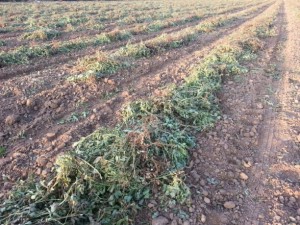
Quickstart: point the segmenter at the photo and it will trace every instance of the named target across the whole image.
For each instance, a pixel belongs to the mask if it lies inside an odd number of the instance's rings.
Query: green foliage
[[[132,35],[129,31],[123,30],[116,30],[108,33],[104,33],[96,36],[96,39],[92,42],[97,45],[101,44],[105,44],[113,42],[126,40],[132,37]]]
[[[149,57],[151,54],[151,52],[149,48],[148,49],[144,43],[140,43],[138,44],[128,44],[125,46],[121,48],[116,52],[116,56],[119,56],[132,57],[136,59],[144,57]]]
[[[5,41],[1,40],[0,41],[0,47],[3,46],[5,46],[6,45]]]
[[[18,48],[12,52],[1,52],[0,55],[0,67],[7,66],[5,65],[20,64],[24,64],[28,62],[30,60],[29,59],[42,56],[48,56],[49,54],[47,48],[39,47],[27,47],[23,46]]]
[[[1,157],[5,156],[6,152],[6,148],[4,146],[0,146],[0,157]]]
[[[271,37],[276,35],[276,30],[274,29],[274,25],[272,19],[265,24],[261,26],[258,26],[255,31],[256,32],[256,36],[259,38],[266,38]]]
[[[53,55],[60,53],[66,53],[76,49],[81,49],[85,47],[87,43],[83,42],[67,42],[61,45],[55,46],[51,44],[44,45],[33,47],[22,46],[18,48],[11,52],[1,52],[0,55],[0,67],[3,67],[8,65],[19,64],[24,64],[28,63],[30,59],[48,56]]]
[[[26,33],[23,36],[22,34],[22,39],[35,40],[50,40],[57,37],[61,34],[60,32],[56,30],[46,29],[41,29]]]
[[[163,191],[166,197],[168,197],[172,200],[175,200],[176,202],[183,203],[187,200],[188,197],[190,197],[190,190],[183,181],[176,173],[175,175],[171,177],[172,180],[167,183],[166,182],[163,186]]]

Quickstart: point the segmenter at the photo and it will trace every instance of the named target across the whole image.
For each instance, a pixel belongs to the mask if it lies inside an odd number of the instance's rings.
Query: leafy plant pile
[[[194,70],[185,83],[172,89],[163,97],[155,97],[149,100],[133,102],[125,106],[121,111],[122,121],[113,129],[101,129],[84,138],[78,142],[70,153],[58,157],[51,180],[37,182],[31,181],[22,182],[12,191],[9,197],[2,205],[0,211],[0,224],[93,224],[97,223],[106,224],[133,224],[134,215],[137,210],[141,208],[145,200],[151,197],[153,190],[158,190],[161,196],[183,204],[189,196],[189,190],[183,181],[184,176],[183,170],[188,162],[188,149],[194,146],[193,133],[197,130],[201,130],[211,127],[220,114],[216,94],[224,77],[246,72],[248,70],[240,64],[244,54],[255,54],[258,49],[242,42],[234,47],[226,46],[221,46],[206,57],[205,61]],[[270,29],[268,25],[263,24],[258,29]]]
[[[39,29],[32,32],[25,33],[21,38],[23,39],[34,40],[49,40],[58,37],[60,34],[60,32],[56,30],[46,29]]]

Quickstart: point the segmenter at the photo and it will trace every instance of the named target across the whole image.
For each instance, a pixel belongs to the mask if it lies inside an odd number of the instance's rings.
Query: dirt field
[[[246,225],[293,225],[300,224],[300,66],[300,2],[293,0],[256,1],[219,0],[186,2],[177,0],[172,2],[141,2],[1,3],[0,14],[0,171],[0,198],[3,203],[0,207],[0,224],[113,224],[194,225],[198,224],[217,225],[229,224]]]

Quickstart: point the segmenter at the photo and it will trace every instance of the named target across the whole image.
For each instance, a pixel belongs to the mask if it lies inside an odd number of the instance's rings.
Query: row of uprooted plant
[[[71,41],[64,41],[33,46],[21,46],[13,50],[6,52],[0,52],[0,68],[11,65],[18,64],[27,64],[31,61],[29,60],[50,56],[67,53],[86,48],[89,46],[99,46],[120,41],[131,40],[137,35],[147,33],[151,33],[151,28],[155,32],[174,26],[180,25],[201,19],[203,17],[195,16],[179,20],[175,23],[167,21],[159,27],[154,24],[148,24],[148,26],[142,27],[136,26],[130,29],[116,30],[108,32],[104,32],[91,38],[91,36],[83,39],[81,37]],[[217,19],[205,20],[193,29],[185,29],[182,31],[176,33],[176,35],[172,34],[164,34],[153,39],[154,51],[156,50],[155,46],[161,45],[165,48],[175,48],[193,40],[197,33],[208,32],[212,31],[213,29],[221,26],[230,21],[226,16],[219,16]],[[125,50],[134,57],[144,57],[150,55],[150,48],[148,49],[142,44],[131,45],[126,46]],[[52,37],[58,35],[60,35],[54,31],[48,30],[32,32],[25,38],[38,37]],[[103,62],[104,65],[107,62]]]
[[[220,115],[216,94],[224,77],[244,73],[248,70],[241,64],[246,60],[254,59],[256,54],[262,47],[266,37],[273,35],[274,23],[277,12],[277,7],[268,8],[268,15],[274,15],[270,17],[262,16],[253,21],[252,26],[236,35],[236,39],[229,44],[214,49],[180,86],[168,88],[164,96],[154,97],[148,100],[142,100],[130,103],[123,107],[120,114],[122,119],[116,127],[98,130],[76,143],[73,150],[57,158],[51,179],[37,181],[33,178],[20,182],[11,192],[0,208],[0,224],[133,224],[135,214],[153,194],[154,190],[160,197],[161,203],[171,201],[182,204],[190,197],[189,189],[184,182],[184,169],[188,162],[189,156],[188,150],[196,144],[193,138],[195,131],[201,131],[213,125]]]
[[[141,58],[146,58],[154,56],[166,51],[183,47],[188,45],[198,40],[202,33],[209,33],[233,24],[237,20],[241,20],[246,18],[268,6],[264,4],[263,6],[258,7],[256,6],[240,12],[229,15],[216,17],[206,20],[194,26],[172,33],[157,36],[144,42],[133,44],[129,43],[125,46],[118,49],[110,54],[110,55],[104,52],[98,52],[91,56],[84,57],[78,61],[72,70],[75,74],[68,77],[67,80],[72,81],[82,81],[90,79],[105,77],[118,71],[134,65],[134,61]],[[103,36],[104,41],[107,36]]]

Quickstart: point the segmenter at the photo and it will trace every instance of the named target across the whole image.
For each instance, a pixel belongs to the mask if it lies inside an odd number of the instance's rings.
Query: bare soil
[[[297,6],[300,10],[300,4],[290,0],[283,0],[276,22],[277,35],[270,38],[257,59],[247,65],[250,70],[247,74],[224,80],[219,96],[222,117],[213,128],[197,135],[197,147],[191,151],[190,166],[186,169],[187,175],[186,180],[193,193],[189,207],[182,208],[178,206],[160,213],[171,225],[182,224],[199,224],[216,225],[231,224],[244,225],[286,224],[293,225],[300,224],[300,75],[300,24],[296,14],[291,13]],[[34,65],[12,67],[1,69],[0,82],[0,146],[5,146],[8,152],[6,156],[0,159],[0,170],[3,176],[0,180],[0,187],[3,193],[10,189],[17,179],[25,178],[31,173],[43,176],[48,176],[57,155],[71,148],[72,143],[89,134],[99,127],[114,125],[118,119],[118,111],[126,102],[151,96],[163,94],[159,87],[174,83],[180,83],[189,72],[193,63],[198,62],[213,48],[223,43],[227,36],[243,28],[247,22],[264,12],[264,8],[245,19],[237,21],[228,27],[201,36],[196,42],[182,48],[162,53],[152,58],[138,60],[132,68],[123,70],[107,78],[96,81],[92,80],[87,83],[70,83],[65,81],[70,63],[82,56],[96,52],[89,48],[69,55],[38,60]],[[102,49],[109,52],[125,43],[117,43]],[[152,206],[141,215],[151,221]],[[136,42],[153,37],[142,35],[136,38]],[[185,210],[187,217],[179,217],[179,210]],[[172,28],[167,32],[173,32],[182,28]]]
[[[160,213],[163,217],[168,219],[171,224],[196,224],[219,225],[229,224],[262,225],[295,225],[300,223],[300,149],[299,90],[300,86],[299,69],[299,51],[300,41],[298,33],[300,27],[292,11],[298,5],[293,1],[285,0],[281,6],[276,25],[278,35],[270,39],[255,62],[248,65],[250,71],[245,75],[225,80],[222,90],[219,94],[220,103],[223,115],[214,128],[198,135],[197,140],[198,146],[191,152],[192,156],[189,168],[187,170],[187,180],[192,191],[192,195],[190,207],[184,208],[178,206]],[[189,215],[185,219],[180,213],[181,209]]]

